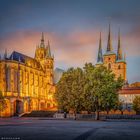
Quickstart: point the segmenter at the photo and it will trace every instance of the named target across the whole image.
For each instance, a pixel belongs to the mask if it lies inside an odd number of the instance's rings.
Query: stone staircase
[[[56,112],[57,111],[31,111],[33,112],[23,114],[21,117],[47,117],[52,118]]]

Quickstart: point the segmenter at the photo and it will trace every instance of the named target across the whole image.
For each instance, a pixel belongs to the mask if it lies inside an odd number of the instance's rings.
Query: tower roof
[[[47,57],[51,57],[51,53],[50,44],[49,40],[48,40],[47,53]]]
[[[41,40],[40,48],[41,47],[45,47],[44,39],[44,35],[42,31]]]
[[[109,25],[109,31],[108,36],[107,49],[105,54],[103,55],[117,55],[113,52],[112,43],[111,36],[111,32],[110,23]]]
[[[99,46],[98,52],[97,63],[102,63],[103,61],[102,49],[102,45],[101,32],[100,33]]]
[[[118,37],[118,45],[117,56],[117,60],[122,60],[123,59],[122,54],[122,52],[120,40],[120,30],[119,28]]]
[[[110,25],[109,23],[109,28],[108,39],[107,48],[107,52],[112,51],[113,51],[112,47],[111,36],[111,32]]]

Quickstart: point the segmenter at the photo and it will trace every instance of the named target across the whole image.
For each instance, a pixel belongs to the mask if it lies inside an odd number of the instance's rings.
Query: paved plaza
[[[43,140],[112,140],[110,139],[117,140],[140,140],[140,121],[128,120],[122,121],[116,120],[118,121],[95,121],[65,120],[58,120],[42,118],[8,118],[2,119],[1,117],[0,122],[0,140],[12,139],[13,140]]]

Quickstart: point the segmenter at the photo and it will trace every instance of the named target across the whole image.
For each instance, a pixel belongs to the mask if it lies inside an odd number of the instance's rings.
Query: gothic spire
[[[50,43],[48,39],[48,48],[47,53],[48,51],[47,55],[48,57],[52,57],[51,56]]]
[[[112,48],[111,35],[110,22],[109,24],[109,28],[108,39],[107,48],[107,52],[114,50]]]
[[[101,32],[100,33],[99,46],[98,54],[97,63],[99,62],[103,62],[102,49],[102,45]]]
[[[44,41],[44,35],[42,31],[41,42],[40,46],[43,47],[45,46]]]
[[[120,41],[120,30],[119,28],[118,37],[118,45],[117,56],[117,60],[122,60],[123,59],[122,56],[122,51]]]

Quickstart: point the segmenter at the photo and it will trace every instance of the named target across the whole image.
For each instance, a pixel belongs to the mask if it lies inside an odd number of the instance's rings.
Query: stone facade
[[[5,97],[6,99],[7,104],[7,108],[3,113],[2,111],[1,116],[9,116],[18,115],[26,112],[30,112],[34,110],[55,110],[56,108],[56,103],[53,98],[53,94],[55,93],[55,86],[53,80],[54,72],[53,74],[54,64],[54,57],[51,55],[50,44],[45,45],[44,41],[44,37],[42,33],[42,35],[41,42],[39,46],[37,46],[35,53],[35,57],[33,58],[30,57],[15,51],[8,57],[6,51],[4,57],[4,58],[0,60],[0,89]]]

